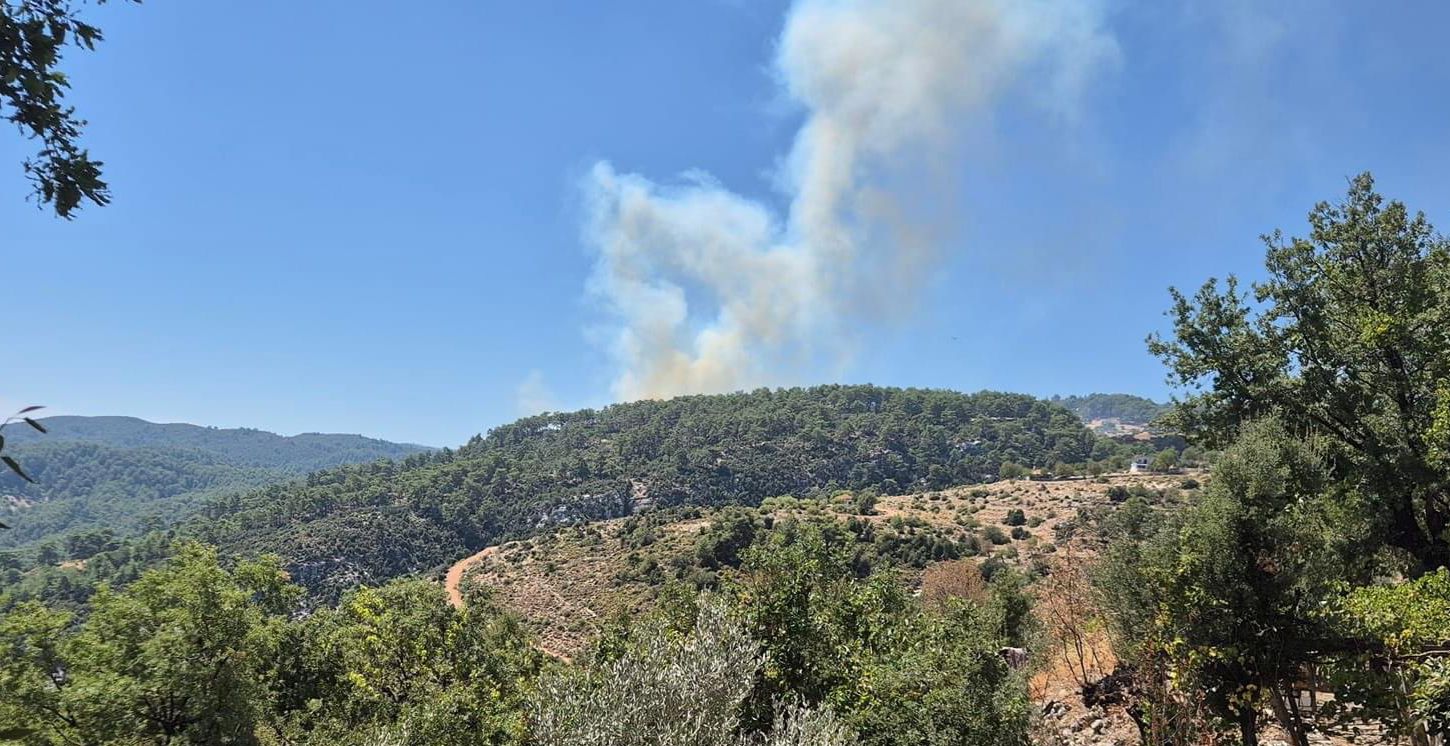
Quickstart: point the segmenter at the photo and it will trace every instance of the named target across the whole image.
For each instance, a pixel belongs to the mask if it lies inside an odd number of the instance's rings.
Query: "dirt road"
[[[499,548],[495,546],[490,546],[477,553],[454,563],[448,570],[444,583],[450,604],[457,608],[462,608],[464,600],[460,587],[461,582],[467,570],[478,562],[492,555]]]

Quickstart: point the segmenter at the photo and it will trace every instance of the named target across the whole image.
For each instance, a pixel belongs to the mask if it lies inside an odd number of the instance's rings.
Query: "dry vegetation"
[[[521,616],[538,635],[543,649],[558,655],[572,655],[586,646],[602,621],[620,615],[635,615],[650,609],[662,585],[660,572],[690,562],[700,533],[709,526],[716,511],[704,510],[653,525],[649,514],[586,524],[565,528],[551,534],[492,547],[452,566],[447,581],[456,603],[468,592],[485,592]],[[1183,475],[1114,475],[1101,478],[1048,481],[1018,480],[879,498],[873,515],[853,517],[874,523],[880,530],[910,537],[923,533],[955,542],[976,538],[981,553],[955,562],[974,566],[995,555],[1012,564],[1047,570],[1059,564],[1056,558],[1083,557],[1097,550],[1091,532],[1082,530],[1084,521],[1112,507],[1111,488],[1143,486],[1164,502],[1179,500],[1192,492],[1180,489]],[[792,516],[849,519],[849,493],[827,501],[771,500],[760,510],[776,519]],[[905,568],[908,581],[928,594],[971,594],[965,589],[939,587],[947,576],[932,562],[924,569]],[[1010,513],[1022,511],[1024,538],[1011,538]],[[995,545],[987,536],[999,530],[1007,542]],[[1099,673],[1104,662],[1099,658],[1089,663]],[[1080,671],[1083,664],[1074,660],[1069,670]]]

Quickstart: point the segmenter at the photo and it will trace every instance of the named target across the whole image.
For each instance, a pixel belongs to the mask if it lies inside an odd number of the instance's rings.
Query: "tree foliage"
[[[110,201],[109,187],[101,178],[101,162],[92,159],[79,142],[85,123],[65,101],[65,94],[70,85],[67,75],[59,69],[65,49],[72,46],[90,50],[103,38],[100,28],[80,20],[73,3],[63,0],[8,0],[0,4],[0,113],[20,130],[26,138],[39,141],[41,147],[36,157],[24,161],[24,170],[34,186],[34,193],[42,205],[51,205],[58,216],[69,219],[84,200],[103,206]]]
[[[1277,414],[1333,441],[1336,475],[1356,488],[1379,521],[1384,540],[1406,552],[1427,569],[1450,563],[1450,545],[1445,534],[1450,515],[1450,483],[1442,457],[1447,432],[1444,416],[1450,396],[1450,338],[1443,333],[1450,324],[1450,245],[1424,217],[1376,194],[1370,175],[1356,176],[1342,204],[1321,203],[1310,213],[1308,238],[1285,239],[1279,232],[1265,237],[1267,280],[1253,284],[1252,301],[1231,275],[1222,288],[1212,279],[1191,298],[1173,290],[1173,339],[1150,337],[1149,348],[1169,365],[1173,380],[1191,393],[1176,410],[1177,423],[1208,446],[1224,445],[1249,420]]]
[[[1232,276],[1222,288],[1210,279],[1192,299],[1174,290],[1172,339],[1150,337],[1149,344],[1187,393],[1170,418],[1201,448],[1226,447],[1199,499],[1180,515],[1163,515],[1130,498],[1112,519],[1116,540],[1098,574],[1103,609],[1116,635],[1140,724],[1159,743],[1180,742],[1209,730],[1236,730],[1241,743],[1256,743],[1261,715],[1266,708],[1296,745],[1306,745],[1312,717],[1325,726],[1337,719],[1371,719],[1422,744],[1443,713],[1447,627],[1441,573],[1412,578],[1449,560],[1450,476],[1442,449],[1450,340],[1443,332],[1450,309],[1450,245],[1420,216],[1376,194],[1368,174],[1355,178],[1343,203],[1314,207],[1307,239],[1266,236],[1268,278],[1245,293]],[[1305,714],[1290,693],[1306,675],[1334,688],[1333,702]]]

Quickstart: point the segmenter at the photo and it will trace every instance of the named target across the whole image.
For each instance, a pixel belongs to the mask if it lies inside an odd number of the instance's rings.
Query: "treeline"
[[[885,567],[858,567],[849,546],[816,524],[791,522],[761,533],[743,551],[741,567],[710,594],[696,594],[676,586],[658,612],[643,620],[615,620],[590,652],[574,664],[546,658],[517,623],[479,595],[455,610],[436,583],[410,579],[349,592],[336,607],[298,615],[301,593],[274,560],[228,562],[204,545],[185,544],[173,559],[120,590],[100,590],[81,615],[25,601],[0,618],[0,730],[10,742],[38,746],[79,743],[426,745],[533,744],[544,746],[713,745],[829,746],[940,743],[1015,746],[1025,743],[1030,714],[1024,674],[1011,669],[998,649],[1021,644],[1032,628],[1021,579],[1003,571],[989,583],[976,576],[963,584],[979,592],[921,602]]]
[[[580,521],[626,515],[651,506],[757,504],[768,497],[844,489],[899,493],[996,479],[1007,463],[1019,468],[1085,463],[1127,448],[1093,435],[1068,411],[1025,395],[853,386],[824,386],[619,404],[599,410],[545,414],[500,427],[458,449],[314,473],[302,483],[280,486],[215,503],[191,531],[231,552],[273,552],[284,558],[297,581],[331,596],[351,586],[437,568],[483,546]]]

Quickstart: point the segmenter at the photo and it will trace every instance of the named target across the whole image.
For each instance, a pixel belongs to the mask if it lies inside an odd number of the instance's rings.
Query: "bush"
[[[1195,478],[1185,478],[1180,483],[1180,488],[1187,490],[1195,490],[1200,488],[1200,484]]]
[[[1023,526],[1027,521],[1024,511],[1019,508],[1015,508],[1008,511],[1003,521],[1003,525],[1014,526]]]
[[[943,608],[949,599],[962,598],[977,602],[984,602],[988,597],[988,587],[985,579],[973,560],[953,560],[934,564],[927,568],[922,578],[922,599],[931,608]]]
[[[983,532],[984,536],[994,545],[1002,545],[1007,544],[1010,540],[1006,533],[1000,527],[993,525],[985,528]]]
[[[1028,475],[1029,471],[1025,466],[1012,462],[1003,462],[999,469],[999,477],[1003,480],[1013,480],[1020,479]]]
[[[1010,536],[1014,540],[1024,540],[1031,536],[1031,534],[1024,526],[1019,525],[1012,528]]]
[[[693,634],[681,640],[657,623],[630,637],[622,656],[588,675],[570,671],[543,678],[530,717],[534,742],[550,746],[597,744],[693,743],[724,746],[734,743],[741,703],[751,691],[761,658],[760,646],[721,603],[702,602]]]

